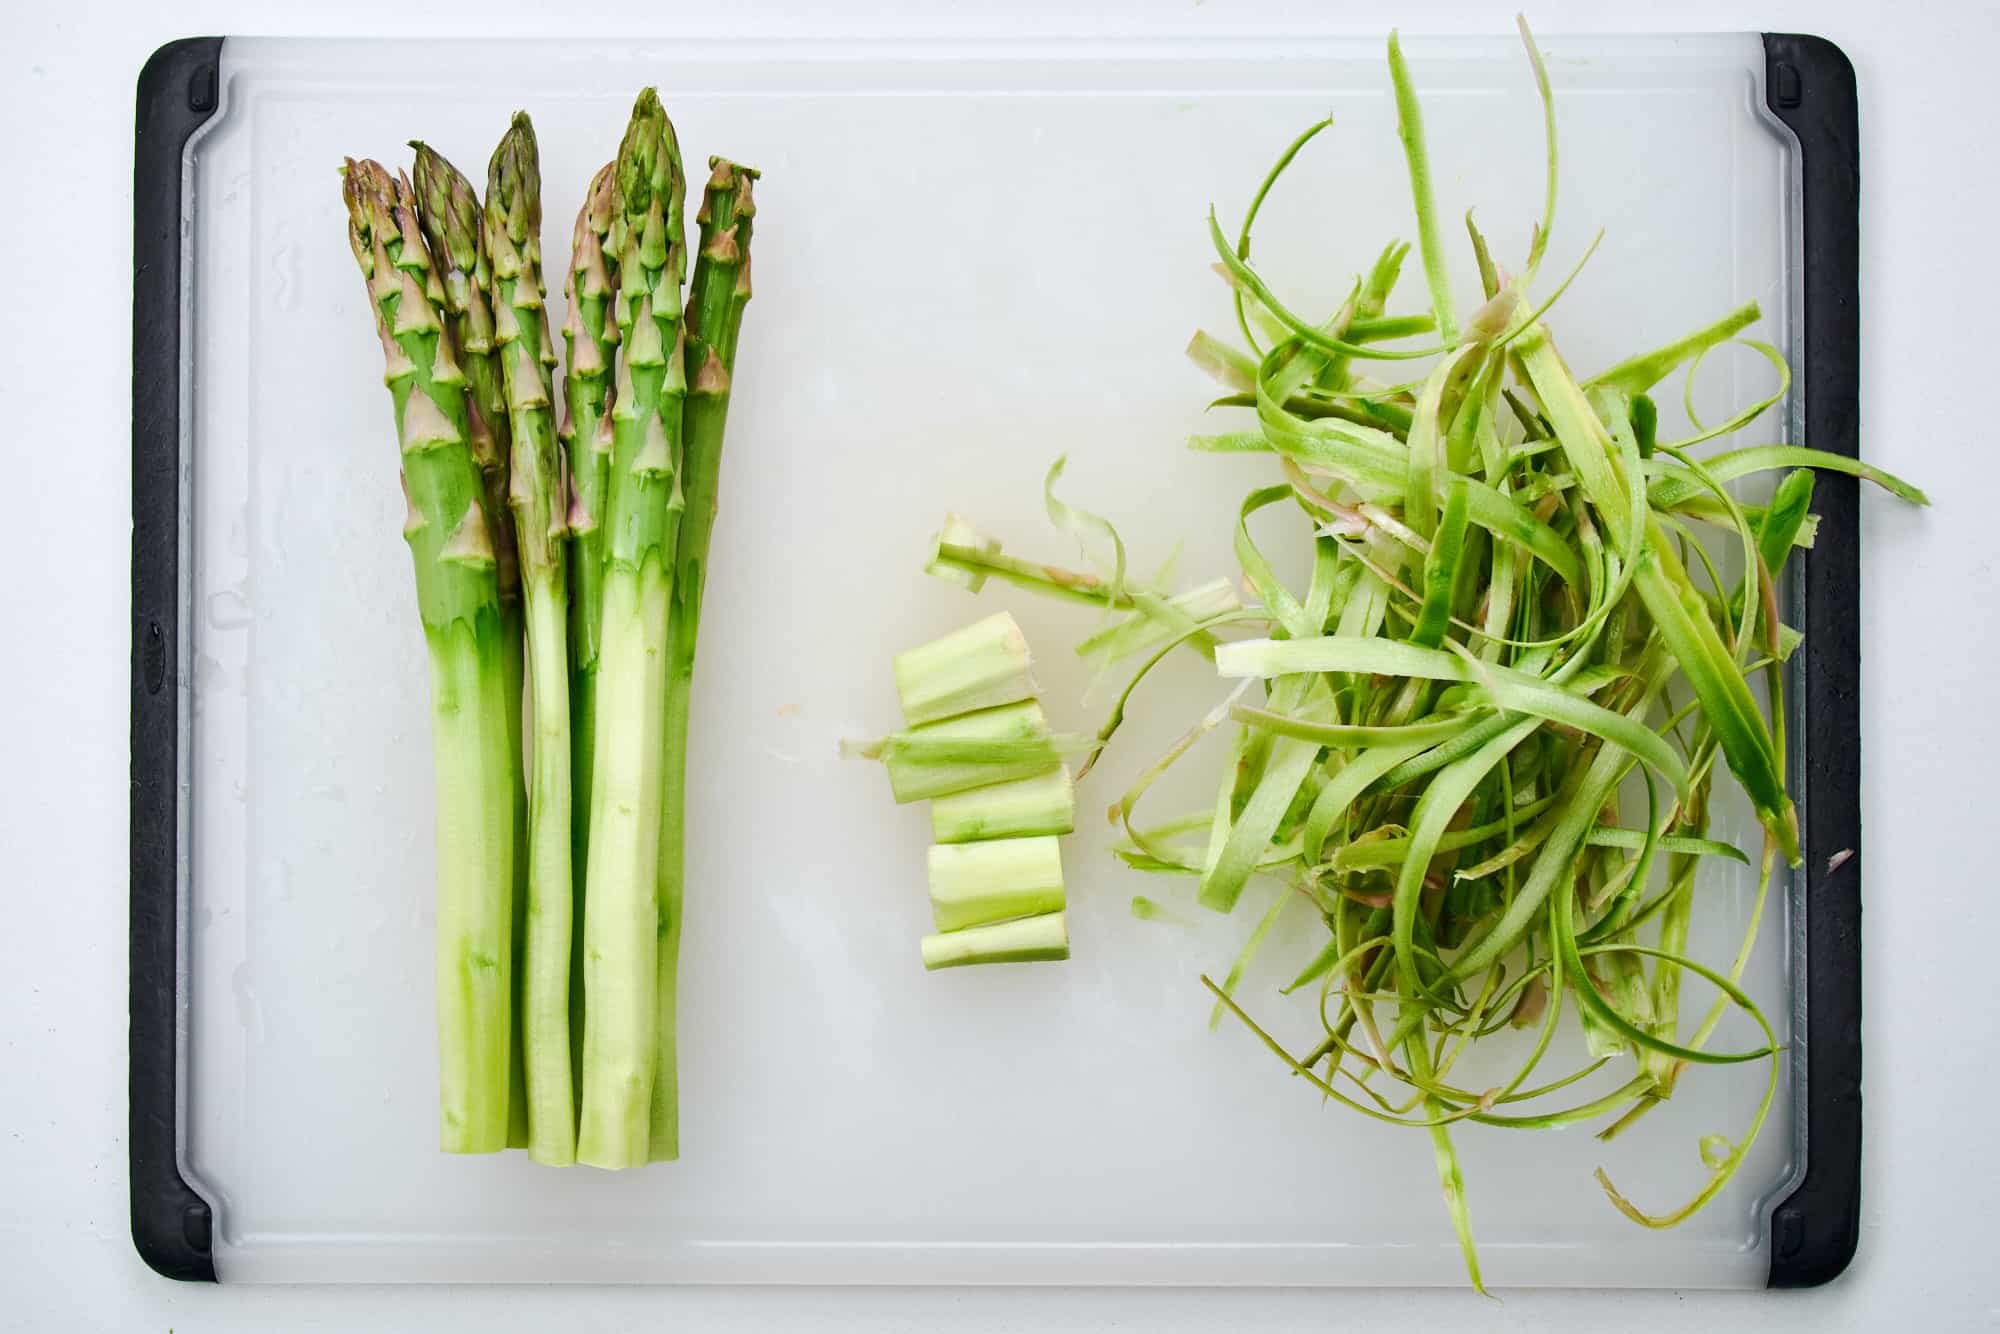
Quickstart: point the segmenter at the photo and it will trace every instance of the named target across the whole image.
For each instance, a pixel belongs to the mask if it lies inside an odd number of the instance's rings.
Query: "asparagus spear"
[[[569,308],[562,331],[568,347],[568,372],[560,437],[571,474],[569,533],[570,624],[569,628],[572,778],[572,882],[573,887],[570,1013],[572,1074],[580,1090],[585,1006],[583,921],[592,792],[591,780],[594,745],[609,464],[612,450],[611,377],[619,334],[611,307],[623,234],[614,160],[594,175],[573,229],[571,264],[564,284]]]
[[[586,1010],[578,1161],[601,1167],[631,1167],[648,1161],[649,1109],[655,1070],[657,964],[661,926],[658,891],[667,638],[678,514],[682,507],[678,473],[686,383],[680,301],[685,262],[682,210],[685,188],[676,138],[653,88],[639,96],[618,157],[618,187],[626,229],[615,308],[623,346],[614,401],[597,693],[600,717],[619,719],[617,728],[598,728],[594,740],[585,923]]]
[[[568,310],[562,332],[569,351],[564,414],[560,435],[571,476],[569,535],[571,717],[573,798],[576,810],[588,812],[602,597],[605,504],[612,447],[612,420],[607,410],[619,328],[611,312],[622,229],[614,163],[607,163],[592,179],[573,230],[572,257],[565,282]],[[583,887],[588,843],[588,820],[574,821],[573,864],[577,889]],[[573,995],[581,1001],[580,936],[578,932],[578,966],[573,979]]]
[[[422,140],[411,140],[415,156],[412,176],[423,240],[441,270],[444,324],[466,378],[471,431],[469,445],[481,472],[486,513],[497,516],[505,513],[510,455],[510,427],[503,371],[495,345],[491,273],[484,243],[481,202],[472,184],[456,167]],[[506,524],[492,523],[497,576],[505,596],[519,595],[518,556],[513,532]]]
[[[467,378],[469,445],[482,477],[483,504],[494,549],[502,625],[514,847],[526,848],[527,804],[522,775],[521,712],[524,678],[524,641],[517,542],[509,516],[510,423],[504,377],[494,339],[492,275],[484,241],[479,197],[468,179],[440,154],[421,141],[412,141],[418,222],[427,247],[439,266],[445,329]],[[508,1145],[519,1148],[528,1142],[527,1107],[517,1009]],[[513,889],[515,969],[520,970],[526,899],[526,858],[517,856]]]
[[[413,552],[418,604],[431,660],[437,837],[436,976],[440,1062],[441,1145],[448,1152],[495,1152],[507,1145],[511,1012],[511,907],[514,857],[506,696],[506,638],[481,473],[473,454],[467,383],[439,317],[444,289],[421,235],[412,187],[375,162],[347,160],[343,176],[351,247],[369,288],[398,427],[407,515],[403,533]]]
[[[721,452],[741,318],[751,294],[749,247],[755,207],[751,189],[758,172],[714,156],[698,217],[700,245],[685,315],[686,359],[695,372],[683,411],[684,463],[679,480],[686,503],[676,554],[667,674],[665,792],[659,859],[662,929],[657,962],[657,1057],[650,1112],[650,1157],[655,1161],[678,1158],[678,1092],[676,1044],[677,966],[684,894],[685,777],[691,686],[709,550],[718,501]]]
[[[556,359],[546,317],[539,240],[541,217],[538,145],[528,115],[518,112],[490,162],[483,237],[493,278],[495,341],[509,410],[510,486],[526,612],[526,644],[531,666],[533,731],[521,985],[519,1003],[530,1158],[547,1165],[566,1165],[575,1159],[575,1133],[568,1010],[572,920],[570,727],[564,555],[567,491],[552,411],[551,371]]]

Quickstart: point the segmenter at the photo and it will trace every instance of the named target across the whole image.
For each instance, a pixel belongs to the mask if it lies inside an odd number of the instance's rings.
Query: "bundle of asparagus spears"
[[[568,353],[560,426],[540,246],[540,157],[529,116],[517,113],[490,162],[485,197],[439,153],[417,142],[413,177],[349,158],[342,174],[351,246],[368,287],[397,423],[418,607],[430,653],[437,818],[436,968],[442,1148],[471,1154],[524,1146],[537,1163],[622,1168],[679,1156],[675,986],[683,904],[684,777],[693,666],[738,334],[749,295],[754,170],[715,157],[696,219],[698,249],[689,281],[682,158],[673,128],[652,88],[640,93],[616,159],[595,173],[574,229],[562,333]]]

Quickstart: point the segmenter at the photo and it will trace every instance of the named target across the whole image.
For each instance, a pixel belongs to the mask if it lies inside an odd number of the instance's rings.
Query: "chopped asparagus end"
[[[943,932],[1014,918],[1059,911],[1066,905],[1058,839],[1052,835],[933,846],[929,851],[929,883],[935,926]]]
[[[1074,787],[1070,770],[1065,766],[1045,774],[996,783],[939,798],[931,807],[934,838],[938,844],[955,844],[983,840],[1022,838],[1069,833],[1074,829]]]
[[[1011,614],[1004,611],[896,656],[893,665],[898,692],[906,722],[915,725],[1031,698],[1035,693],[1027,641]]]
[[[1066,960],[1070,954],[1064,914],[1059,912],[924,937],[920,945],[926,971],[972,964]]]
[[[944,554],[945,546],[974,549],[986,555],[997,555],[1002,547],[999,541],[981,534],[958,514],[948,514],[936,539],[932,555],[925,567],[925,572],[976,593],[983,589],[987,576],[984,571],[967,565]]]
[[[1062,764],[1061,740],[1050,734],[1046,718],[1036,701],[1026,700],[915,727],[884,740],[881,755],[897,804],[942,797],[992,784],[1047,773]],[[965,743],[947,748],[942,742]]]

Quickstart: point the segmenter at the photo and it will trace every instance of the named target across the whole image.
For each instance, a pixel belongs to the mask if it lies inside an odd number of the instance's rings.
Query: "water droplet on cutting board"
[[[282,859],[271,858],[264,863],[260,871],[261,888],[274,902],[287,903],[293,899],[293,878],[290,864]]]
[[[226,684],[226,673],[220,661],[205,653],[197,653],[192,664],[194,689],[199,693],[209,693],[222,689]]]
[[[282,245],[272,254],[272,267],[275,281],[272,296],[274,305],[281,310],[296,310],[300,304],[299,260],[296,249],[289,245]]]
[[[247,961],[238,964],[231,974],[231,988],[234,996],[238,1022],[257,1045],[267,1045],[268,1037],[263,1017],[253,988],[250,965]]]
[[[211,595],[207,601],[207,615],[211,628],[222,630],[242,629],[250,624],[251,611],[248,601],[240,591],[232,588],[219,591]]]

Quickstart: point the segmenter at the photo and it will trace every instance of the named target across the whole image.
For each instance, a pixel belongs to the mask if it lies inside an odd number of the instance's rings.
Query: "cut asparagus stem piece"
[[[683,411],[685,457],[680,479],[686,506],[677,543],[667,671],[665,794],[659,860],[661,932],[657,965],[657,1056],[650,1108],[649,1157],[656,1161],[678,1158],[677,971],[684,893],[685,847],[685,774],[693,673],[712,532],[718,505],[721,456],[741,320],[751,293],[749,249],[755,210],[752,188],[758,172],[719,158],[710,158],[711,172],[697,216],[699,245],[684,321],[691,382]]]
[[[909,729],[883,740],[879,750],[897,804],[945,796],[996,783],[1051,772],[1062,764],[1061,740],[1050,734],[1045,715],[1036,701],[1026,700]]]
[[[1070,833],[1074,827],[1074,786],[1070,770],[1065,766],[1046,774],[997,783],[938,798],[931,806],[934,840],[940,844]]]
[[[440,285],[421,236],[412,189],[375,162],[347,160],[344,178],[350,242],[369,290],[398,426],[408,513],[403,531],[414,560],[418,604],[431,660],[437,827],[436,974],[442,1148],[448,1152],[495,1152],[507,1146],[511,1016],[511,905],[514,861],[504,635],[492,537],[482,503],[483,481],[472,451],[465,375],[455,359],[436,305]]]
[[[1003,611],[931,642],[896,655],[893,664],[899,698],[906,722],[912,726],[1031,698],[1035,693],[1028,643],[1011,614]]]
[[[518,1011],[530,1158],[556,1167],[574,1162],[576,1143],[568,1008],[573,904],[571,873],[571,759],[564,544],[568,508],[563,464],[552,411],[551,371],[556,359],[546,317],[539,240],[541,216],[538,146],[527,114],[518,112],[489,166],[484,239],[494,283],[496,338],[509,407],[510,487],[525,604],[527,650],[531,664],[533,741]]]
[[[513,926],[514,969],[517,979],[522,965],[526,887],[527,802],[523,774],[521,703],[525,676],[523,615],[517,540],[509,511],[510,423],[504,376],[496,340],[491,268],[485,247],[480,201],[469,180],[441,155],[420,141],[412,141],[418,225],[435,264],[433,299],[440,302],[446,335],[467,378],[468,444],[482,477],[483,505],[494,550],[502,634],[514,847]],[[516,1007],[511,1068],[509,1147],[523,1147],[529,1141],[520,1013]]]
[[[947,515],[934,547],[932,558],[925,568],[925,572],[960,586],[971,592],[978,593],[986,582],[986,572],[949,561],[941,552],[946,545],[964,548],[970,548],[990,556],[999,554],[1001,545],[998,539],[984,537],[963,517],[954,513]]]
[[[987,923],[1058,911],[1065,906],[1063,877],[1058,838],[1051,835],[932,846],[928,858],[929,888],[935,925],[941,933]]]
[[[594,738],[591,821],[585,906],[585,1028],[578,1161],[609,1169],[648,1162],[649,1117],[657,1057],[657,965],[662,924],[658,891],[660,828],[664,800],[665,678],[677,518],[682,502],[679,481],[685,377],[681,292],[685,262],[682,211],[684,186],[676,137],[653,88],[639,96],[618,158],[618,188],[626,226],[616,302],[622,350],[614,398],[597,694],[599,725]]]
[[[1070,954],[1064,913],[1054,912],[1044,915],[926,936],[920,942],[925,970],[976,964],[1067,960]]]

